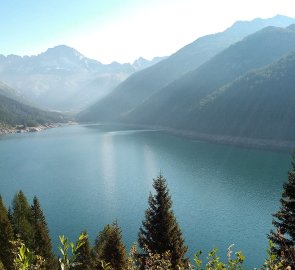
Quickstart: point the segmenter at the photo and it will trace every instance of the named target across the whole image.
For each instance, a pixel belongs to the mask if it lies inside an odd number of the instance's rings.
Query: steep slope
[[[191,112],[190,119],[194,118],[194,130],[204,133],[218,135],[253,138],[291,141],[295,142],[295,75],[295,51],[269,66],[260,70],[250,72],[224,87],[215,92],[198,110]]]
[[[259,68],[269,64],[295,49],[295,31],[288,29],[269,27],[258,32],[231,46],[194,71],[186,75],[164,88],[160,90],[144,102],[135,107],[133,111],[127,113],[121,118],[129,122],[170,127],[193,130],[199,125],[195,120],[198,111],[215,91],[251,70]]]
[[[21,103],[14,100],[6,97],[0,94],[0,124],[15,125],[19,124],[29,126],[34,126],[52,123],[63,122],[66,120],[64,118],[60,113],[48,112],[37,109]]]
[[[12,88],[6,84],[0,81],[0,94],[9,98],[10,98],[21,101],[21,100],[25,100],[24,99],[19,92]]]
[[[22,103],[12,98],[15,92],[12,88],[1,82],[0,83],[0,129],[3,125],[6,126],[14,126],[19,124],[24,125],[30,126],[34,126],[53,123],[66,121],[66,118],[62,115],[58,113],[54,112],[46,112]],[[0,131],[1,134],[1,128]]]
[[[270,19],[256,19],[250,22],[238,22],[224,32],[203,37],[186,46],[171,56],[157,64],[140,72],[135,73],[117,87],[111,94],[80,114],[80,119],[86,121],[117,121],[123,115],[133,110],[139,104],[146,100],[157,91],[179,78],[184,74],[197,68],[214,56],[230,45],[240,40],[248,35],[257,31],[269,25],[286,27],[290,24],[295,22],[294,19],[282,16],[277,16]]]
[[[167,58],[168,57],[155,57],[151,60],[150,61],[142,57],[139,58],[133,62],[132,67],[137,71],[141,71],[139,70],[145,69],[154,65]]]

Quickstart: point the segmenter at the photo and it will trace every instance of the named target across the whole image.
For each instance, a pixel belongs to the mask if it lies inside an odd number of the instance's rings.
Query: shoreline
[[[91,124],[96,124],[109,125],[134,128],[145,129],[156,130],[170,134],[180,137],[192,139],[221,144],[230,145],[248,148],[257,149],[269,150],[284,151],[292,151],[295,147],[295,141],[291,141],[268,139],[263,139],[242,137],[238,137],[226,135],[215,135],[197,132],[189,130],[180,130],[161,126],[149,125],[142,125],[119,123],[107,123],[100,122],[102,123],[88,123]]]
[[[32,127],[26,127],[22,125],[19,125],[15,127],[13,127],[5,125],[1,126],[0,124],[0,136],[3,135],[21,133],[40,132],[47,129],[56,128],[68,125],[73,125],[78,123],[71,121],[68,122],[62,123],[50,123],[42,125],[40,125]]]
[[[96,123],[94,122],[82,123],[71,121],[64,123],[52,123],[38,126],[34,127],[11,127],[3,125],[2,127],[0,124],[0,136],[4,135],[20,133],[36,132],[40,132],[47,129],[56,128],[69,125],[83,124],[88,125],[95,124],[109,126],[123,127],[141,129],[147,129],[155,131],[159,131],[163,132],[179,137],[219,144],[230,145],[247,148],[280,151],[291,151],[295,149],[295,141],[288,141],[268,139],[263,139],[242,137],[238,137],[226,135],[215,135],[203,133],[198,132],[189,130],[180,130],[161,126],[151,125],[142,125],[123,123],[102,122]]]

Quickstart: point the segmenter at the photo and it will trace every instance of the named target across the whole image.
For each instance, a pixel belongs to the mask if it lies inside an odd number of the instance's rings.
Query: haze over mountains
[[[189,133],[199,137],[222,138],[229,141],[238,141],[243,138],[265,140],[278,140],[287,144],[291,141],[295,142],[294,130],[291,126],[295,113],[295,103],[286,103],[293,99],[292,84],[286,89],[279,88],[278,84],[270,84],[272,80],[278,80],[283,86],[292,81],[293,68],[292,63],[293,56],[292,52],[295,48],[295,37],[294,24],[286,28],[278,27],[267,27],[235,43],[209,59],[204,64],[197,63],[197,68],[164,85],[154,83],[158,78],[159,73],[155,72],[159,67],[170,61],[176,54],[150,68],[135,74],[121,84],[107,97],[80,114],[80,120],[120,122],[138,125],[171,129],[180,133]],[[263,91],[255,85],[258,79],[253,75],[246,80],[254,79],[246,84],[251,86],[251,95],[247,95],[247,88],[240,84],[245,83],[245,79],[238,84],[235,82],[248,73],[257,69],[265,67],[273,63],[274,67],[264,69],[266,73],[274,74],[275,78],[270,76],[269,81],[264,77],[264,84],[260,85]],[[252,23],[238,23],[233,26],[236,30],[228,29],[223,33],[236,32],[238,26],[243,26],[244,32],[247,24],[252,26],[247,30],[254,28]],[[277,72],[272,72],[272,68],[277,70],[283,65],[284,76],[278,76]],[[282,105],[281,109],[273,102],[273,98],[278,95],[282,95],[278,104]],[[278,60],[289,53],[291,59]],[[270,86],[266,95],[265,85]],[[235,93],[235,99],[228,93]],[[246,95],[248,103],[244,102]],[[204,37],[198,41],[203,42]],[[146,75],[144,80],[142,74]]]
[[[256,19],[252,21],[238,22],[223,32],[202,37],[181,49],[177,52],[166,59],[155,65],[134,74],[122,83],[109,95],[81,114],[81,119],[92,121],[117,121],[124,115],[132,111],[147,99],[160,89],[168,85],[188,72],[197,68],[221,51],[229,46],[242,39],[248,35],[260,30],[267,26],[271,26],[286,27],[295,22],[294,19],[283,16],[277,16],[269,19]]]
[[[0,54],[0,79],[19,91],[22,95],[36,105],[40,107],[65,111],[67,110],[76,111],[86,106],[108,94],[117,85],[131,74],[160,61],[162,58],[158,57],[150,61],[140,58],[132,64],[122,64],[115,62],[105,65],[95,60],[85,57],[74,49],[64,45],[60,45],[49,49],[47,51],[36,56],[26,56],[22,57],[15,55],[4,56]]]
[[[16,100],[21,100],[15,91],[6,85],[0,82],[0,133],[1,135],[2,128],[6,126],[24,125],[25,126],[35,126],[49,124],[59,122],[63,122],[67,119],[62,115],[58,113],[54,112],[49,112],[38,109],[25,104]]]
[[[12,56],[0,56],[0,77],[5,83],[0,83],[0,98],[8,98],[17,102],[66,111],[78,111],[88,106],[77,115],[78,122],[91,122],[121,123],[154,128],[164,128],[178,133],[189,134],[195,137],[232,142],[257,142],[268,145],[277,144],[288,147],[295,147],[295,134],[293,125],[295,118],[295,91],[294,87],[295,63],[295,19],[282,16],[278,16],[268,19],[258,19],[248,22],[238,22],[223,32],[202,37],[166,58],[156,58],[151,61],[140,58],[132,64],[120,64],[116,62],[106,65],[85,57],[75,50],[63,45],[52,48],[37,56],[26,57]],[[4,111],[9,111],[9,105]]]
[[[127,113],[123,118],[129,120],[133,119],[137,122],[160,124],[169,124],[169,126],[179,127],[193,129],[199,124],[193,121],[200,108],[212,94],[220,88],[234,80],[248,71],[262,67],[269,64],[295,49],[295,32],[288,29],[273,27],[268,27],[247,37],[243,40],[234,44],[214,57],[197,69],[187,74],[165,87],[161,89],[134,110]]]
[[[220,89],[207,101],[195,116],[198,116],[195,120],[198,124],[196,129],[208,134],[223,134],[229,136],[269,139],[280,141],[295,141],[295,128],[294,124],[295,118],[295,75],[295,51],[264,68],[249,72],[231,83]]]

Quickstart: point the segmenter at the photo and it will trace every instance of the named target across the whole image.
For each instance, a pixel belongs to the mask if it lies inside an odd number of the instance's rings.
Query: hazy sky
[[[131,62],[141,56],[150,59],[155,56],[170,55],[185,45],[206,34],[222,31],[238,20],[250,20],[257,17],[266,18],[280,14],[295,17],[295,0],[289,0],[190,0],[1,0],[0,13],[0,54],[6,55],[10,54],[27,55],[38,54],[50,47],[63,44],[73,47],[86,56],[107,63],[114,61],[123,62]]]

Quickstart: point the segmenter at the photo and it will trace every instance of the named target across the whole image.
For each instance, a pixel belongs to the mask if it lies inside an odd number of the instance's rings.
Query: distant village
[[[47,123],[49,124],[40,125],[32,127],[24,125],[17,125],[14,127],[9,126],[5,125],[1,125],[1,122],[0,125],[0,135],[3,134],[20,133],[35,132],[39,132],[46,129],[60,127],[60,126],[64,126],[65,124],[66,123]],[[74,122],[70,121],[67,123],[66,124],[69,125],[75,124]]]

